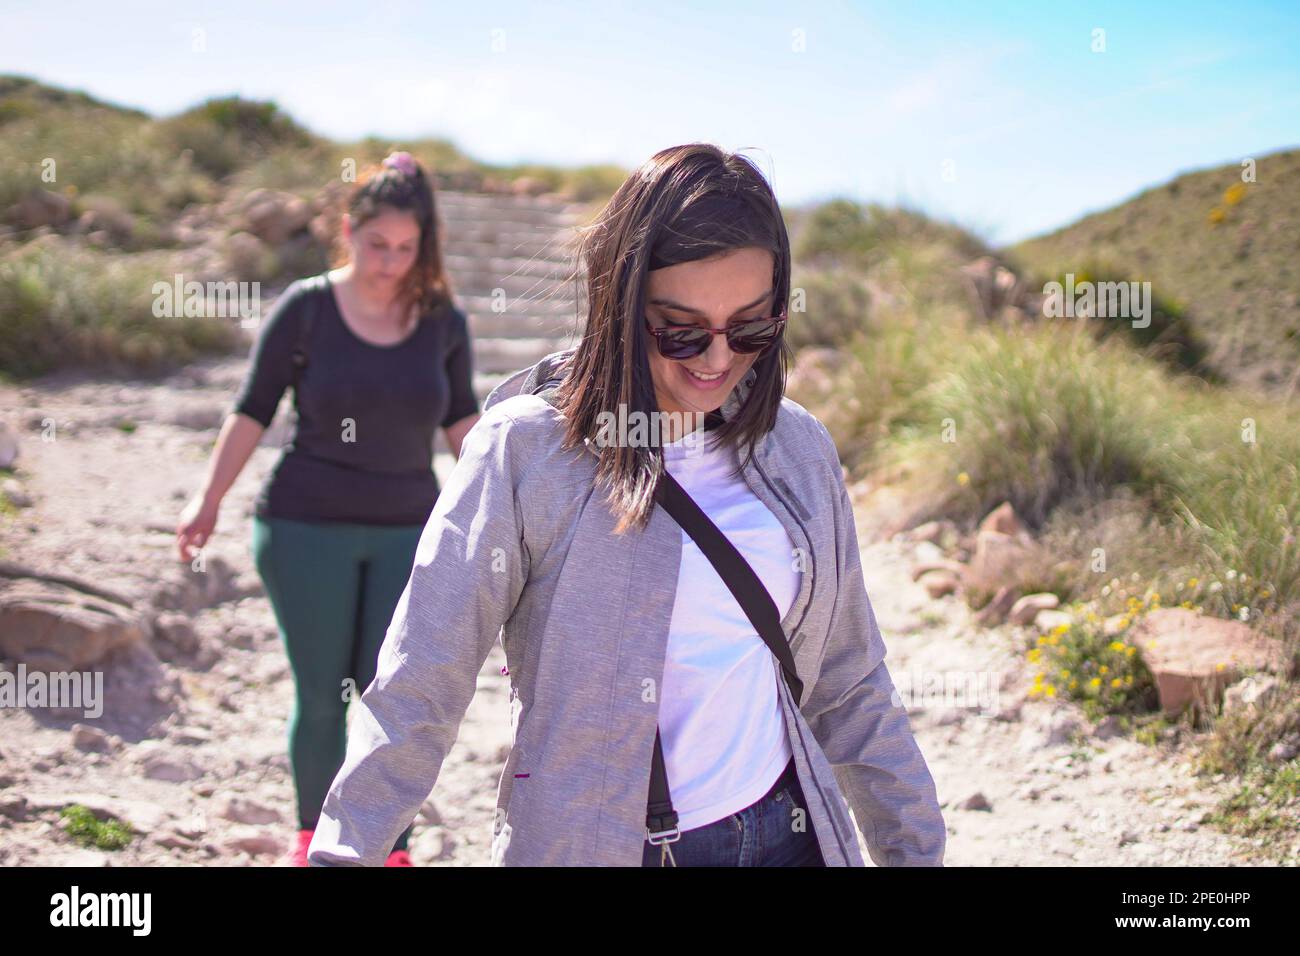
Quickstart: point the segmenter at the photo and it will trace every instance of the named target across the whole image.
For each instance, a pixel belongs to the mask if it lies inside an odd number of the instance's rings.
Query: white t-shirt
[[[682,831],[711,823],[749,806],[767,793],[792,756],[778,696],[779,673],[774,657],[708,559],[683,528],[682,558],[671,621],[659,711],[659,722],[671,799]],[[800,581],[792,540],[778,520],[751,490],[742,475],[730,476],[738,461],[735,449],[720,449],[710,433],[699,430],[663,447],[666,468],[746,559],[769,592],[783,618],[797,596]]]

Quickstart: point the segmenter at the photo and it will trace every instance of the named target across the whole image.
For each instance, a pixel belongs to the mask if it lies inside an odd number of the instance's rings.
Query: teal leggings
[[[295,784],[300,828],[315,829],[328,790],[342,764],[346,753],[346,721],[345,680],[355,681],[351,699],[357,699],[374,678],[379,652],[398,601],[410,576],[423,525],[387,526],[342,523],[314,523],[277,518],[253,518],[253,555],[276,617],[296,684],[296,701],[289,725],[290,759]],[[408,825],[392,849],[406,849],[411,829]]]

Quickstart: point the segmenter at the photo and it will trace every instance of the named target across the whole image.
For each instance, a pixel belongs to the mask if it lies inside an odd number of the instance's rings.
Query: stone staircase
[[[536,362],[549,353],[572,345],[576,340],[581,304],[575,301],[572,274],[576,227],[583,223],[587,207],[546,198],[472,194],[440,191],[437,198],[443,231],[445,264],[452,280],[454,299],[467,316],[474,349],[473,382],[480,406],[492,387],[511,373]],[[442,432],[438,431],[435,446],[438,458],[435,466],[441,481],[453,460]]]

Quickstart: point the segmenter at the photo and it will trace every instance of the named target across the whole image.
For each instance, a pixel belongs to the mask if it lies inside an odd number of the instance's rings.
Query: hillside
[[[1182,305],[1193,328],[1209,345],[1209,364],[1233,383],[1286,396],[1300,394],[1300,193],[1300,150],[1292,149],[1256,157],[1255,182],[1242,182],[1242,165],[1232,164],[1182,175],[1111,209],[1088,216],[1067,227],[1003,250],[1012,264],[1041,277],[1086,271],[1151,282],[1153,294]]]

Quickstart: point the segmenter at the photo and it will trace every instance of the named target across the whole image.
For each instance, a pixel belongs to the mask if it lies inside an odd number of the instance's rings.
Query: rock
[[[110,753],[117,749],[120,741],[116,738],[97,727],[76,722],[71,729],[73,746],[80,751],[87,752]]]
[[[926,542],[942,546],[943,541],[957,534],[957,527],[952,521],[944,519],[925,522],[908,531],[909,540],[920,542]]]
[[[200,847],[196,840],[188,838],[173,830],[168,830],[153,837],[153,842],[162,847],[169,849],[195,850]]]
[[[28,804],[26,798],[18,795],[0,796],[0,816],[17,821],[22,821],[27,819]]]
[[[1118,844],[1120,847],[1136,843],[1140,841],[1140,836],[1135,830],[1124,830],[1119,839]]]
[[[224,841],[224,848],[234,853],[245,853],[251,856],[280,856],[285,850],[285,844],[280,838],[265,832],[249,828],[238,831]]]
[[[71,218],[71,204],[67,196],[34,186],[7,210],[5,218],[10,222],[24,229],[36,229],[44,226],[55,227],[63,225]]]
[[[18,459],[20,449],[18,433],[4,421],[0,421],[0,468],[11,468]]]
[[[1217,709],[1218,700],[1227,686],[1236,681],[1245,669],[1281,670],[1284,665],[1284,655],[1279,643],[1257,634],[1243,623],[1203,616],[1187,608],[1160,608],[1148,613],[1134,626],[1131,639],[1154,676],[1162,710],[1169,715],[1176,715],[1188,707],[1202,702]]]
[[[1069,612],[1052,609],[1045,609],[1037,613],[1033,620],[1033,626],[1041,632],[1046,633],[1051,631],[1062,625],[1069,626],[1073,624],[1073,617]]]
[[[191,615],[215,605],[247,596],[238,585],[235,571],[228,561],[218,555],[203,555],[199,570],[191,564],[169,562],[149,602],[160,611],[177,611]]]
[[[521,176],[514,179],[511,184],[510,190],[514,195],[534,197],[551,192],[551,186],[544,180],[536,177]]]
[[[1275,763],[1286,763],[1295,758],[1300,751],[1300,738],[1294,735],[1274,744],[1270,749],[1267,755],[1269,761]]]
[[[1262,674],[1247,677],[1225,689],[1223,701],[1223,716],[1227,717],[1240,714],[1254,718],[1272,708],[1278,698],[1281,688],[1280,680],[1272,675]]]
[[[425,801],[417,815],[418,819],[432,826],[443,826],[443,819],[433,799],[430,798]]]
[[[267,824],[281,822],[282,816],[278,810],[246,798],[230,796],[220,802],[217,812],[223,818],[244,824]]]
[[[945,559],[934,561],[926,561],[920,562],[913,566],[912,573],[912,580],[917,581],[925,574],[931,571],[944,571],[959,576],[963,573],[964,566],[958,562]]]
[[[1059,605],[1059,598],[1055,594],[1047,592],[1040,592],[1023,596],[1016,601],[1010,610],[1009,619],[1013,624],[1026,625],[1033,623],[1041,611],[1056,609]]]
[[[1024,702],[1022,698],[1021,700],[1016,700],[1000,708],[996,714],[994,719],[1001,722],[1015,722],[1020,721]]]
[[[212,736],[209,731],[196,727],[178,727],[171,730],[170,739],[175,743],[188,746],[203,745],[212,742]],[[211,789],[207,795],[211,795]]]
[[[110,197],[96,197],[86,197],[82,204],[90,207],[78,218],[75,231],[88,237],[98,233],[103,235],[103,243],[121,246],[130,244],[135,232],[135,218],[115,200]]]
[[[938,598],[955,593],[959,586],[959,579],[956,573],[945,570],[932,570],[923,574],[919,580],[931,598]]]
[[[176,612],[162,612],[154,618],[152,632],[155,650],[161,660],[168,661],[174,660],[176,655],[170,651],[174,650],[184,655],[193,654],[200,648],[200,638],[189,615]]]
[[[1122,723],[1117,715],[1108,715],[1093,728],[1091,735],[1095,738],[1101,740],[1111,739],[1123,735]]]
[[[30,808],[37,812],[53,811],[58,812],[71,805],[80,805],[85,807],[100,821],[116,820],[125,824],[137,833],[147,833],[159,829],[169,818],[167,811],[152,802],[126,799],[85,792],[60,792],[41,796],[29,796]]]
[[[959,268],[959,272],[967,282],[970,295],[979,312],[987,319],[997,318],[1005,308],[1027,308],[1026,299],[1031,297],[1025,283],[1008,268],[991,256],[982,256]]]
[[[306,201],[292,194],[265,189],[255,189],[247,195],[241,205],[242,211],[241,228],[271,246],[276,246],[285,242],[296,233],[309,227],[314,214],[311,205]]]
[[[1026,537],[1008,535],[992,530],[982,529],[976,535],[975,550],[970,562],[963,570],[963,584],[968,591],[983,593],[993,593],[1009,582],[1018,581],[1022,569],[1033,560],[1030,543]]]
[[[983,518],[978,527],[978,532],[993,532],[1014,537],[1027,534],[1025,527],[1019,518],[1010,502],[1004,502]]]
[[[0,493],[14,506],[20,508],[31,507],[32,499],[18,480],[14,478],[6,478],[0,484]]]
[[[68,576],[40,574],[9,562],[0,562],[0,656],[24,663],[30,668],[53,671],[84,671],[98,663],[114,650],[143,642],[148,626],[147,619],[135,611],[128,600],[89,583]]]
[[[1041,749],[1071,743],[1081,727],[1079,720],[1064,710],[1059,710],[1038,718],[1038,720],[1023,730],[1017,742],[1017,748],[1025,752],[1030,752]]]
[[[960,801],[955,805],[957,809],[975,811],[990,811],[993,809],[991,804],[983,793],[977,791]]]
[[[175,783],[181,783],[199,779],[204,776],[204,771],[188,758],[177,759],[160,750],[146,754],[140,761],[141,770],[145,778]]]
[[[976,622],[984,627],[993,627],[1002,622],[1014,604],[1017,595],[1010,587],[1000,586],[989,603],[979,610],[975,616]]]

